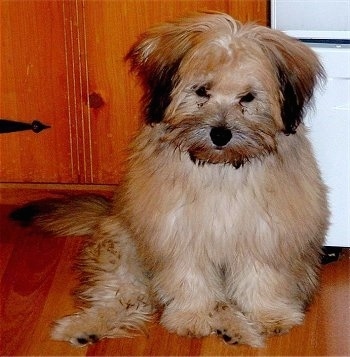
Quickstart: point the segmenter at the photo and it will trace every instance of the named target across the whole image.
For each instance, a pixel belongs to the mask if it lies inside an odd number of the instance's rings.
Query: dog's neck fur
[[[144,187],[141,191],[146,190],[145,194],[158,196],[158,192],[154,191],[161,187],[168,187],[164,192],[171,194],[176,191],[188,196],[189,201],[191,196],[204,197],[207,191],[217,191],[219,200],[222,194],[233,195],[247,185],[256,185],[258,180],[264,186],[276,181],[274,174],[284,167],[283,172],[289,173],[280,180],[289,181],[292,186],[296,171],[305,172],[309,170],[319,173],[315,162],[310,153],[310,145],[305,135],[304,127],[300,126],[296,134],[287,136],[282,132],[278,134],[276,139],[278,145],[277,152],[258,158],[254,158],[249,162],[237,169],[231,165],[223,164],[206,164],[202,166],[194,163],[187,152],[183,152],[166,144],[162,145],[161,124],[151,127],[145,126],[136,140],[136,148],[140,148],[140,151],[135,150],[130,161],[130,167],[124,184],[131,187],[135,185]],[[128,187],[124,191],[129,192]],[[128,200],[133,198],[128,196]]]

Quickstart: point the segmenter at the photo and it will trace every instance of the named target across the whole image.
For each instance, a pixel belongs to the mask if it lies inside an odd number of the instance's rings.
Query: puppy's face
[[[302,119],[304,107],[309,102],[318,77],[322,77],[322,68],[314,54],[304,45],[278,32],[258,26],[242,25],[225,14],[205,14],[158,27],[145,34],[131,50],[127,58],[132,61],[132,68],[138,72],[145,88],[145,113],[146,121],[151,124],[158,123],[163,126],[164,134],[162,140],[184,152],[188,153],[194,162],[216,164],[231,164],[237,168],[252,158],[264,156],[277,150],[276,135],[280,133],[293,134]]]
[[[166,131],[163,139],[171,142],[181,150],[189,153],[192,160],[201,163],[228,163],[238,167],[251,158],[260,156],[276,150],[275,135],[284,128],[279,112],[279,89],[270,64],[260,51],[250,47],[246,48],[241,44],[222,38],[215,42],[203,42],[191,49],[184,57],[178,69],[178,78],[171,94],[171,101],[165,111],[163,121]]]

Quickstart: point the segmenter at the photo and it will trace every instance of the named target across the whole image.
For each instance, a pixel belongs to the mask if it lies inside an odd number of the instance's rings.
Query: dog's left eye
[[[248,93],[242,97],[241,96],[240,103],[242,104],[252,102],[255,98],[255,96],[251,93],[250,92]]]

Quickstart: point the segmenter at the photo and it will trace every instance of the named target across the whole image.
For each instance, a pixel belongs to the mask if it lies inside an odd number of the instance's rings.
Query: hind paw
[[[87,323],[86,319],[83,318],[78,314],[62,318],[56,322],[50,336],[55,340],[69,342],[75,346],[82,347],[88,344],[96,343],[101,337],[97,332],[97,328],[94,328],[93,324],[91,325]]]
[[[72,338],[70,341],[72,344],[80,346],[85,346],[85,345],[94,343],[98,342],[99,338],[97,335],[93,334],[87,335],[89,334],[81,334],[80,336]]]

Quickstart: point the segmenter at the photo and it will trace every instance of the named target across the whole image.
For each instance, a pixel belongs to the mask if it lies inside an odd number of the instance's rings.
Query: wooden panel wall
[[[67,62],[65,44],[64,20],[62,9],[62,1],[1,1],[1,118],[30,122],[35,119],[51,125],[52,129],[47,130],[39,134],[28,132],[5,134],[0,135],[0,158],[1,162],[0,181],[35,182],[72,182],[77,180],[77,171],[73,164],[73,157],[74,145],[72,139],[74,127],[68,122],[67,83]]]
[[[105,106],[99,110],[92,110],[91,115],[91,126],[93,141],[92,149],[94,182],[112,183],[119,177],[125,156],[127,145],[139,124],[139,101],[141,94],[138,85],[122,59],[139,34],[155,24],[175,18],[197,10],[214,10],[227,12],[243,20],[260,20],[261,24],[266,24],[266,3],[262,1],[190,0],[159,1],[139,0],[137,1],[109,1],[100,6],[99,2],[87,2],[85,10],[86,20],[89,72],[89,79],[90,91],[100,93],[105,102]]]
[[[29,182],[109,184],[117,182],[120,178],[128,144],[140,124],[139,111],[140,88],[123,61],[123,57],[138,35],[152,25],[198,10],[214,10],[226,12],[243,21],[257,21],[262,24],[267,23],[267,0],[248,1],[244,0],[126,0],[109,1],[77,0],[38,1],[6,0],[1,2],[2,10],[2,42],[1,117],[30,121],[37,118],[53,127],[39,134],[28,132],[0,135],[1,170],[0,182]]]

